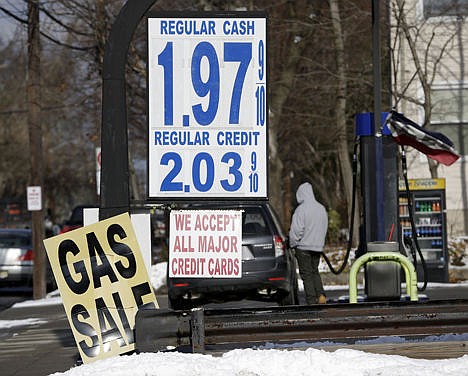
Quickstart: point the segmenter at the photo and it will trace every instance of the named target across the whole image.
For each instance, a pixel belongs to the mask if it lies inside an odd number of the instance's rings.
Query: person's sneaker
[[[327,300],[325,295],[321,294],[318,299],[318,304],[326,304]]]

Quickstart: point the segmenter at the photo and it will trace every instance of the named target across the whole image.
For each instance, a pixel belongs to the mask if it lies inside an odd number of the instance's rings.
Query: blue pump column
[[[360,157],[361,190],[363,206],[364,239],[360,241],[365,244],[375,241],[398,241],[398,166],[397,159],[398,153],[397,144],[392,140],[390,131],[385,126],[381,131],[381,123],[376,130],[373,113],[361,113],[356,116],[356,136],[360,137],[361,152]],[[388,114],[382,113],[381,120],[383,125]]]
[[[381,119],[382,123],[375,127],[373,113],[363,113],[356,116],[356,136],[360,136],[360,159],[361,191],[363,207],[362,225],[360,233],[360,252],[374,252],[378,251],[393,252],[399,252],[398,245],[399,232],[398,219],[398,146],[392,139],[390,131],[385,127],[381,130],[381,125],[385,123],[387,113],[382,113]],[[384,262],[379,264],[372,263],[366,264],[365,273],[365,291],[368,299],[399,299],[401,294],[400,283],[400,266],[393,262]]]

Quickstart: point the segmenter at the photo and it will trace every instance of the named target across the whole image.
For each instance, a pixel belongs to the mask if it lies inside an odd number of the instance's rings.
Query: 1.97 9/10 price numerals
[[[240,190],[244,182],[242,171],[242,158],[240,154],[236,152],[228,152],[222,155],[220,161],[221,165],[215,162],[211,154],[204,152],[200,152],[194,155],[191,168],[191,184],[186,184],[179,178],[183,165],[183,158],[178,152],[167,152],[162,155],[161,160],[161,165],[169,166],[169,171],[161,183],[160,192],[190,192],[192,187],[199,192],[209,192],[213,187],[216,181],[216,165],[220,170],[224,164],[227,169],[227,177],[219,180],[220,187],[226,192],[236,192]],[[253,151],[250,155],[250,171],[248,175],[249,192],[256,193],[259,188],[259,181],[257,169],[257,153]]]
[[[214,46],[208,42],[200,42],[195,47],[191,59],[190,75],[193,91],[200,98],[207,98],[207,105],[198,102],[191,107],[194,120],[201,126],[207,126],[212,124],[218,114],[221,94],[220,89],[225,83],[221,83],[220,64],[217,52]],[[237,64],[237,70],[230,94],[229,115],[229,124],[239,124],[240,120],[241,100],[245,79],[252,60],[252,43],[227,42],[223,43],[223,63],[230,63]],[[174,80],[174,47],[173,42],[167,42],[166,46],[158,56],[158,63],[163,69],[163,83],[164,93],[163,97],[164,125],[169,126],[174,125],[174,99],[181,97],[175,93]],[[264,42],[260,40],[257,48],[258,64],[257,78],[258,80],[254,95],[255,99],[256,125],[264,127],[266,114],[265,71],[265,51]],[[208,65],[208,76],[203,78],[202,71],[203,62]],[[184,115],[187,120],[189,115]]]

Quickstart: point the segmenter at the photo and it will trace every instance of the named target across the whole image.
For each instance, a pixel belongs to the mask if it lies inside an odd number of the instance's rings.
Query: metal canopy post
[[[105,50],[103,64],[102,113],[101,136],[101,184],[100,189],[101,195],[99,216],[101,220],[129,211],[130,207],[129,176],[128,141],[125,80],[125,71],[128,49],[135,30],[142,18],[156,0],[130,0],[125,3],[113,25]]]

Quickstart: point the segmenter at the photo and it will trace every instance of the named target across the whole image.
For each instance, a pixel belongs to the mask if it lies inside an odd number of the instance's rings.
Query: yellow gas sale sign
[[[134,331],[135,317],[139,307],[144,304],[158,305],[139,247],[129,214],[125,213],[79,229],[44,240],[44,244],[49,258],[71,328],[83,362],[87,363],[100,359],[129,352],[135,349]]]

